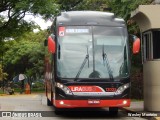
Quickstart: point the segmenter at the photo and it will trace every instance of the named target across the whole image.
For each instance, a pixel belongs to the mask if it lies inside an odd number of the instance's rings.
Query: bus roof
[[[119,18],[117,18],[114,14],[114,13],[107,12],[93,11],[70,11],[68,12],[63,12],[58,16],[57,17],[57,24],[58,26],[69,25],[100,25],[107,26],[124,27],[125,25],[125,21],[123,19]]]

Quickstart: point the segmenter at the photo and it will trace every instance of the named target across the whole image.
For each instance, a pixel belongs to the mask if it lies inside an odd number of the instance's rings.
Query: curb
[[[127,112],[136,113],[138,113],[136,111],[126,108],[123,107],[119,109],[123,110]]]

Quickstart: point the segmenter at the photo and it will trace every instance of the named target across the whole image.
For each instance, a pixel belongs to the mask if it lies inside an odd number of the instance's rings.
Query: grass
[[[0,94],[3,94],[3,90],[0,89]]]
[[[32,88],[31,91],[32,92],[36,93],[34,92],[39,93],[46,91],[45,90],[45,89],[40,88],[42,89],[38,88]],[[19,88],[14,88],[14,92],[21,92],[21,89]],[[25,92],[25,88],[23,91]]]
[[[45,89],[37,89],[35,88],[31,90],[31,92],[42,93],[40,92],[45,92]]]

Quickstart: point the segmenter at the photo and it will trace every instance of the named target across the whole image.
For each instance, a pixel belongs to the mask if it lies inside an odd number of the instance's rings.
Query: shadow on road
[[[66,109],[62,111],[60,111],[62,112],[58,115],[55,116],[59,116],[72,119],[75,118],[75,119],[78,118],[89,118],[93,119],[104,118],[108,118],[117,119],[118,116],[118,118],[122,115],[117,114],[119,115],[113,115],[109,113],[110,112],[105,109],[91,108],[84,108],[86,109],[82,108],[84,109],[80,108],[75,108],[77,109]]]

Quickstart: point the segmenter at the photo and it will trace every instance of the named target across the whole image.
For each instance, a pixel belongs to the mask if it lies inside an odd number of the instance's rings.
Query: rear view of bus
[[[46,72],[45,76],[46,82],[46,93],[48,101],[48,105],[54,105],[57,111],[63,108],[95,107],[108,107],[111,112],[117,113],[119,107],[126,107],[130,106],[130,62],[128,32],[125,23],[123,19],[116,18],[113,13],[100,12],[90,11],[72,11],[70,12],[64,12],[59,16],[55,18],[52,28],[52,35],[48,39],[48,48],[49,54],[48,59],[46,63]]]

